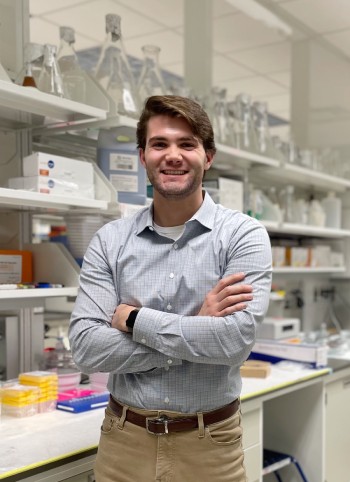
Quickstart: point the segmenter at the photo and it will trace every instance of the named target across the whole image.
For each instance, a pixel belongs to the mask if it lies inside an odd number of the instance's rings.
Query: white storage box
[[[23,158],[23,174],[25,177],[44,176],[73,182],[76,184],[84,186],[94,184],[94,176],[93,165],[88,162],[40,152],[36,152]]]
[[[31,177],[26,177],[10,178],[8,181],[8,187],[12,189],[19,189],[42,193],[68,197],[94,199],[94,183],[86,183],[71,181],[45,176],[33,176]]]
[[[273,363],[284,360],[296,361],[309,364],[313,367],[319,368],[327,366],[328,346],[322,345],[303,343],[299,338],[291,338],[287,339],[279,340],[258,339],[253,347],[250,358],[258,360],[269,361]]]

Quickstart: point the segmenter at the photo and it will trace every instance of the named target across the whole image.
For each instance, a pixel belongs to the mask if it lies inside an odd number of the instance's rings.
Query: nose
[[[177,162],[182,160],[181,150],[175,145],[170,145],[168,149],[167,150],[165,157],[166,161],[170,161]]]

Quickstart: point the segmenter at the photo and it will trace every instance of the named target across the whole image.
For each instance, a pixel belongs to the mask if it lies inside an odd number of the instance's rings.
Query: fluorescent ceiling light
[[[276,15],[266,8],[258,3],[254,0],[226,0],[227,3],[238,9],[244,13],[248,16],[254,19],[265,23],[268,27],[277,29],[284,33],[285,35],[290,36],[292,35],[292,28],[284,22]]]

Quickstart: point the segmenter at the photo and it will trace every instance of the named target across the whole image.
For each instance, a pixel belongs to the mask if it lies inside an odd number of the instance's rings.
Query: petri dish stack
[[[35,387],[39,389],[39,395],[37,403],[38,407],[37,413],[42,413],[55,410],[58,393],[58,378],[57,373],[45,371],[33,371],[19,374],[19,384],[26,386]]]
[[[2,410],[3,415],[18,417],[23,417],[32,416],[38,413],[38,403],[40,395],[40,387],[32,386],[21,385],[20,383],[19,383],[5,385],[1,388]]]

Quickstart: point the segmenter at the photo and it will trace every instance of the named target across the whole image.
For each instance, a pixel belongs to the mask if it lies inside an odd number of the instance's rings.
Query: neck
[[[153,214],[154,222],[160,226],[167,227],[183,225],[187,221],[198,211],[203,201],[202,191],[199,191],[183,199],[169,199],[165,198],[158,193],[154,191],[153,208]]]

